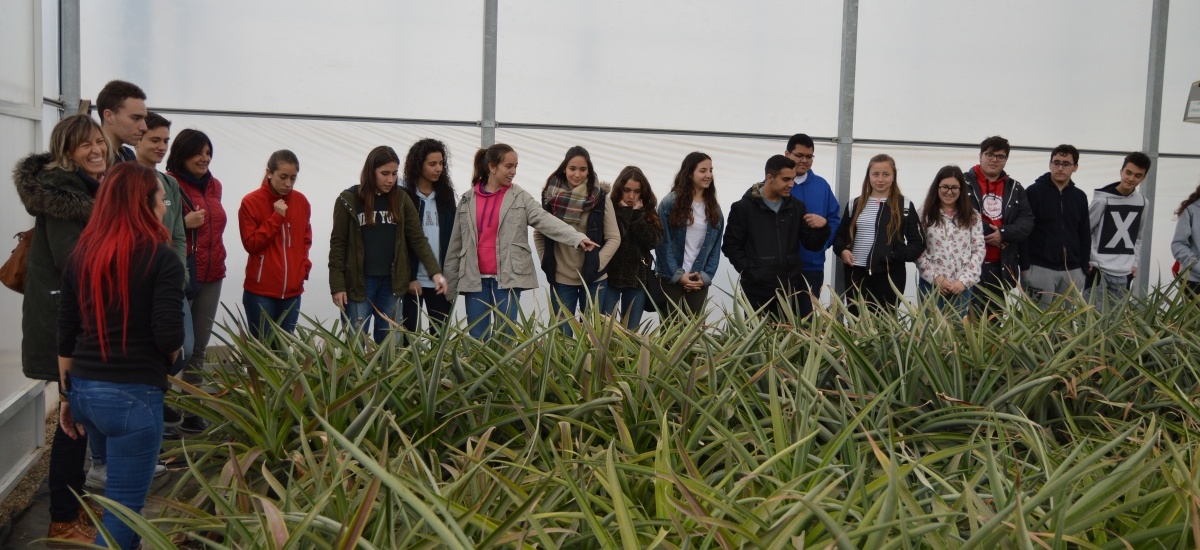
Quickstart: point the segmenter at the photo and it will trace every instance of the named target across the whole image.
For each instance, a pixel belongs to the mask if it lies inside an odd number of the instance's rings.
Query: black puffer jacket
[[[810,228],[803,218],[808,213],[805,204],[790,195],[783,195],[778,213],[766,205],[761,193],[762,182],[754,185],[731,207],[721,250],[740,275],[743,290],[749,294],[762,295],[774,295],[776,289],[786,286],[793,289],[804,288],[803,265],[799,252],[800,247],[816,251],[822,250],[831,232],[828,224],[820,228]]]
[[[608,285],[615,288],[637,288],[643,286],[652,272],[651,267],[653,260],[652,252],[663,240],[663,227],[652,224],[651,220],[661,223],[655,210],[636,210],[628,206],[615,206],[614,211],[621,234],[621,243],[607,266],[608,278]]]
[[[35,229],[28,260],[27,279],[22,311],[22,365],[27,378],[58,381],[57,318],[59,307],[59,293],[63,271],[92,210],[94,195],[80,174],[46,166],[52,159],[49,153],[31,155],[18,162],[13,171],[13,179],[20,199],[29,213],[35,217]]]

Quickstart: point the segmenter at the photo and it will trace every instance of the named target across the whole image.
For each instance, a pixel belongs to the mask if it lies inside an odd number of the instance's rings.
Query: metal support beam
[[[80,38],[81,25],[80,4],[79,0],[59,0],[59,70],[60,96],[65,114],[74,114],[78,112],[81,99],[81,71]]]
[[[1151,159],[1152,163],[1141,189],[1148,202],[1142,220],[1142,226],[1140,235],[1143,248],[1138,268],[1137,281],[1134,291],[1139,296],[1145,296],[1149,282],[1151,259],[1149,251],[1152,235],[1157,184],[1156,179],[1159,157],[1159,144],[1162,108],[1162,96],[1165,66],[1166,44],[1169,16],[1169,0],[1153,0],[1148,69],[1146,83],[1145,117],[1143,130],[1142,149]]]
[[[481,122],[481,146],[486,148],[495,143],[496,126],[497,54],[498,8],[498,0],[486,0],[485,5],[483,59],[482,105]]]
[[[859,0],[843,0],[843,15],[839,96],[838,129],[837,133],[836,192],[837,198],[842,205],[849,204],[851,189],[851,168],[853,140],[853,128],[858,21]],[[832,265],[832,283],[836,293],[833,299],[844,293],[845,283],[841,260],[835,256],[830,258]],[[848,219],[841,222],[847,223]]]

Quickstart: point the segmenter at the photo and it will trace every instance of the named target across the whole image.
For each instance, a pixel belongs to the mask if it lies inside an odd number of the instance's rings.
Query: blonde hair
[[[79,168],[73,161],[72,156],[76,149],[91,138],[92,130],[99,131],[107,146],[106,159],[106,166],[112,166],[115,155],[115,150],[98,123],[87,114],[76,114],[63,119],[56,124],[50,135],[50,152],[53,158],[47,167],[62,169],[66,171],[73,172]]]

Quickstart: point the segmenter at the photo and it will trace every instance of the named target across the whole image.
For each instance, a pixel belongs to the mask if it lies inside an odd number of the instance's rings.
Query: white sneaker
[[[87,473],[85,481],[85,487],[95,490],[101,491],[105,489],[107,480],[107,467],[106,463],[93,462],[91,467]],[[156,463],[154,473],[154,478],[158,478],[166,474],[167,470],[166,466]]]

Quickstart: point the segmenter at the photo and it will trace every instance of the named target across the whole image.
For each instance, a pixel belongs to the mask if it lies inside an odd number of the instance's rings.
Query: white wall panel
[[[507,121],[575,125],[667,128],[756,133],[793,133],[800,130],[815,135],[833,135],[836,128],[842,2],[836,0],[724,2],[714,0],[657,2],[568,0],[559,2],[501,2],[499,11],[497,119]]]
[[[36,94],[38,90],[36,75],[40,59],[35,55],[38,50],[39,28],[40,21],[36,17],[40,8],[34,0],[23,0],[3,3],[4,16],[0,18],[0,52],[4,52],[0,73],[0,101],[8,102],[20,105],[33,105],[41,99]]]
[[[148,93],[150,105],[183,108],[433,119],[477,120],[480,112],[482,3],[463,0],[442,2],[296,1],[274,0],[253,2],[184,0],[165,2],[146,0],[88,0],[82,3],[82,94],[92,100],[106,82],[117,77],[137,83]]]

